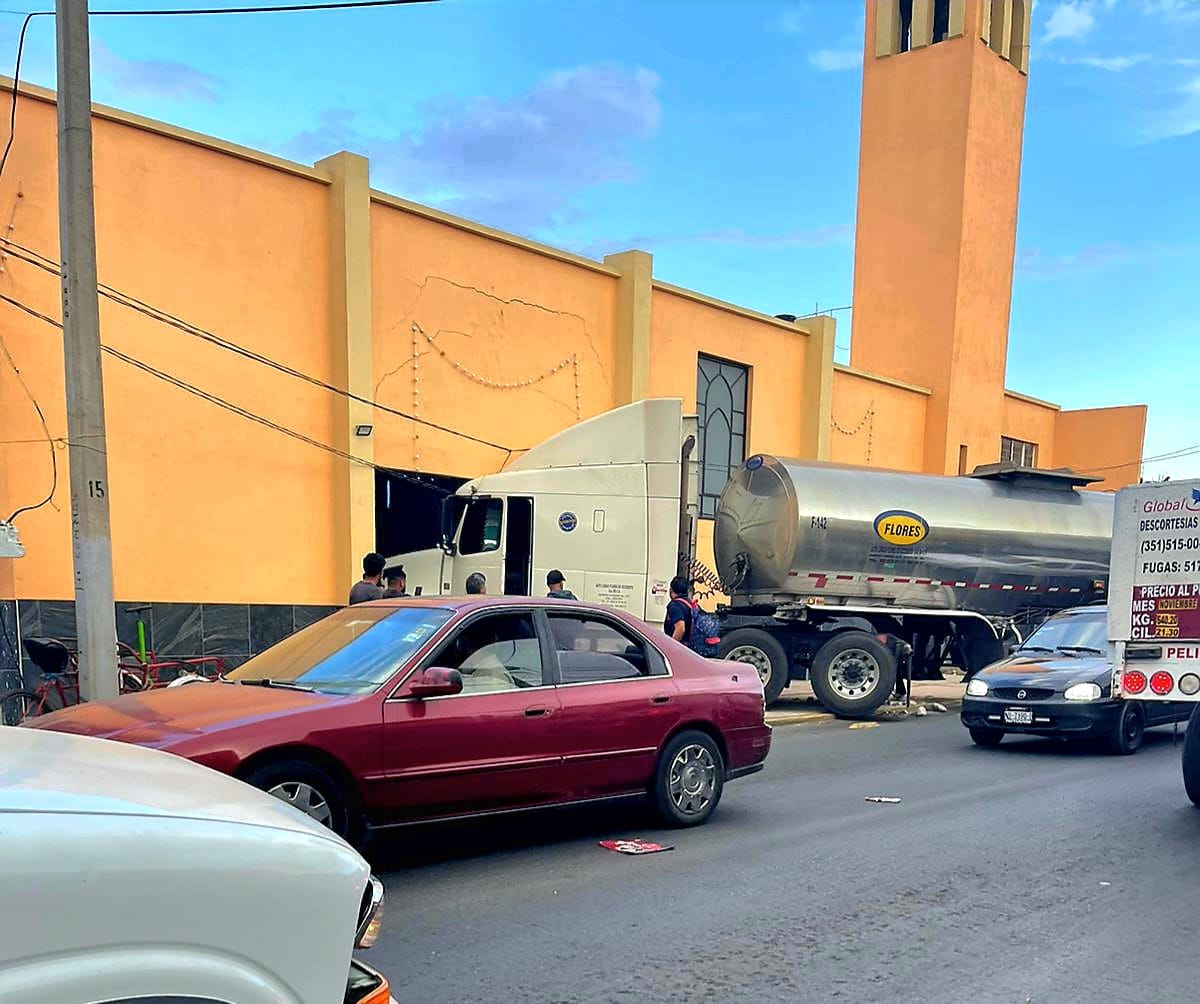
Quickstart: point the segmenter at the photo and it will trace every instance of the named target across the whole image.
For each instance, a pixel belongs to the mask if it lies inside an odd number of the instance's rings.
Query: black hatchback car
[[[1192,705],[1113,699],[1111,692],[1112,669],[1107,658],[1107,609],[1102,604],[1064,611],[1048,619],[1009,657],[979,672],[968,684],[960,719],[978,746],[997,747],[1008,733],[1072,739],[1103,739],[1111,752],[1128,756],[1140,748],[1146,727],[1187,721]]]

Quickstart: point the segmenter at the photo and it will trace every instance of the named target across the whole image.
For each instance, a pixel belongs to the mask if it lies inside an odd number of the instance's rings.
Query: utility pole
[[[72,520],[75,597],[81,699],[104,699],[117,696],[116,637],[104,409],[99,330],[98,285],[95,242],[88,0],[56,0],[59,219],[62,274],[62,309]]]

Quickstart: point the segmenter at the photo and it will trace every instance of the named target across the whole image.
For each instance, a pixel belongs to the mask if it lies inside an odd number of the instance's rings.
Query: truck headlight
[[[1064,695],[1066,700],[1071,701],[1089,701],[1099,699],[1101,695],[1102,691],[1100,686],[1094,683],[1078,683],[1067,688]]]
[[[381,881],[372,875],[364,892],[354,946],[360,949],[370,949],[377,941],[381,927],[383,914],[384,887]]]
[[[985,681],[975,678],[967,683],[966,694],[969,696],[979,697],[984,696],[988,693],[988,685]]]

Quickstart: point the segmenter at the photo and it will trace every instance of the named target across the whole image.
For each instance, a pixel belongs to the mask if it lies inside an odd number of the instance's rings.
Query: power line
[[[263,5],[242,7],[94,10],[89,13],[93,16],[178,16],[281,13],[393,7],[440,2],[440,0],[343,0],[343,2],[327,2],[308,4]]]
[[[514,449],[440,424],[343,389],[199,327],[170,313],[105,284],[100,282],[98,289],[102,295],[127,308],[141,313],[202,340],[335,394],[435,430],[503,452],[510,457]],[[14,257],[56,276],[61,274],[58,266],[49,258],[8,238],[0,237],[0,244],[9,249]]]
[[[53,12],[49,11],[40,11],[27,14],[24,19],[19,35],[11,91],[11,101],[9,121],[10,131],[3,153],[0,157],[0,178],[2,178],[15,138],[16,115],[17,111],[20,70],[27,29],[34,18],[40,16],[52,16]]]
[[[259,415],[172,375],[109,345],[101,345],[102,351],[142,371],[221,408],[287,436],[353,463],[400,478],[426,489],[438,491],[448,495],[453,493],[395,469],[376,464],[318,440]],[[61,322],[1,292],[0,299],[29,315],[58,329],[62,328]]]
[[[1124,463],[1081,469],[1080,473],[1097,473],[1152,463],[1186,458],[1200,453],[1200,444],[1193,445],[1158,455],[1150,455]]]
[[[330,2],[307,4],[263,5],[243,7],[227,7],[103,10],[90,12],[90,16],[179,16],[214,15],[268,14],[393,7],[441,2],[441,0],[334,0]],[[41,16],[55,16],[52,9],[26,13],[19,11],[3,11],[15,15],[25,14],[19,36],[11,90],[10,132],[3,154],[0,158],[0,177],[1,179],[14,141],[19,89],[20,68],[27,29],[34,18]]]
[[[11,524],[21,514],[39,509],[50,503],[53,499],[57,489],[58,477],[58,468],[55,443],[51,435],[45,415],[37,399],[28,385],[2,337],[0,337],[0,348],[12,369],[19,383],[34,407],[45,436],[45,442],[49,445],[50,451],[52,475],[50,488],[45,498],[34,504],[22,506],[9,516],[6,522]]]

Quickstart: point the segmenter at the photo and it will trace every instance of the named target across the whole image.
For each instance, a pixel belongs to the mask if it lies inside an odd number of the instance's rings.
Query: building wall
[[[1104,479],[1091,487],[1097,490],[1113,491],[1139,480],[1147,410],[1143,404],[1125,407],[1063,411],[1058,415],[1055,430],[1055,464]]]
[[[847,367],[837,367],[834,374],[834,409],[832,418],[831,449],[830,459],[840,463],[900,470],[919,471],[923,469],[924,432],[930,393],[927,389],[904,384]]]
[[[1061,411],[1058,406],[1007,391],[1004,398],[1004,414],[1001,435],[1037,444],[1037,466],[1044,468],[1061,466],[1056,453],[1056,430]]]
[[[750,373],[749,411],[747,418],[747,455],[767,451],[784,455],[800,454],[806,423],[806,403],[799,389],[804,385],[808,337],[796,325],[744,311],[727,309],[671,287],[657,285],[653,294],[653,349],[650,362],[649,397],[682,397],[686,411],[695,411],[697,391],[697,359],[700,353],[748,366]]]
[[[528,243],[503,243],[483,233],[405,209],[403,203],[377,196],[371,206],[374,399],[385,405],[520,452],[533,446],[567,425],[614,407],[615,317],[618,275],[598,263],[541,253]],[[469,477],[500,470],[509,454],[381,412],[377,416],[374,444],[376,462],[390,467]]]
[[[341,460],[201,400],[112,356],[103,357],[116,599],[243,602],[286,593],[291,603],[328,602],[343,528],[330,485]],[[334,349],[328,337],[327,185],[310,172],[281,170],[127,124],[98,117],[95,123],[96,218],[100,281],[327,382],[334,377]],[[334,400],[331,395],[102,298],[102,342],[282,425],[325,443],[333,439]],[[55,107],[43,100],[20,101],[18,139],[0,187],[0,215],[12,221],[11,239],[55,260],[59,256],[55,160]],[[73,597],[68,453],[58,448],[58,487],[52,504],[23,515],[18,524],[29,557],[12,563],[12,595],[53,601]],[[34,501],[48,490],[49,466],[41,424],[6,363],[0,360],[4,445],[0,445],[0,462],[7,470],[6,504]],[[61,333],[0,303],[0,333],[43,409],[51,436],[66,441]],[[59,317],[59,279],[9,255],[0,279],[0,291],[53,317]]]

